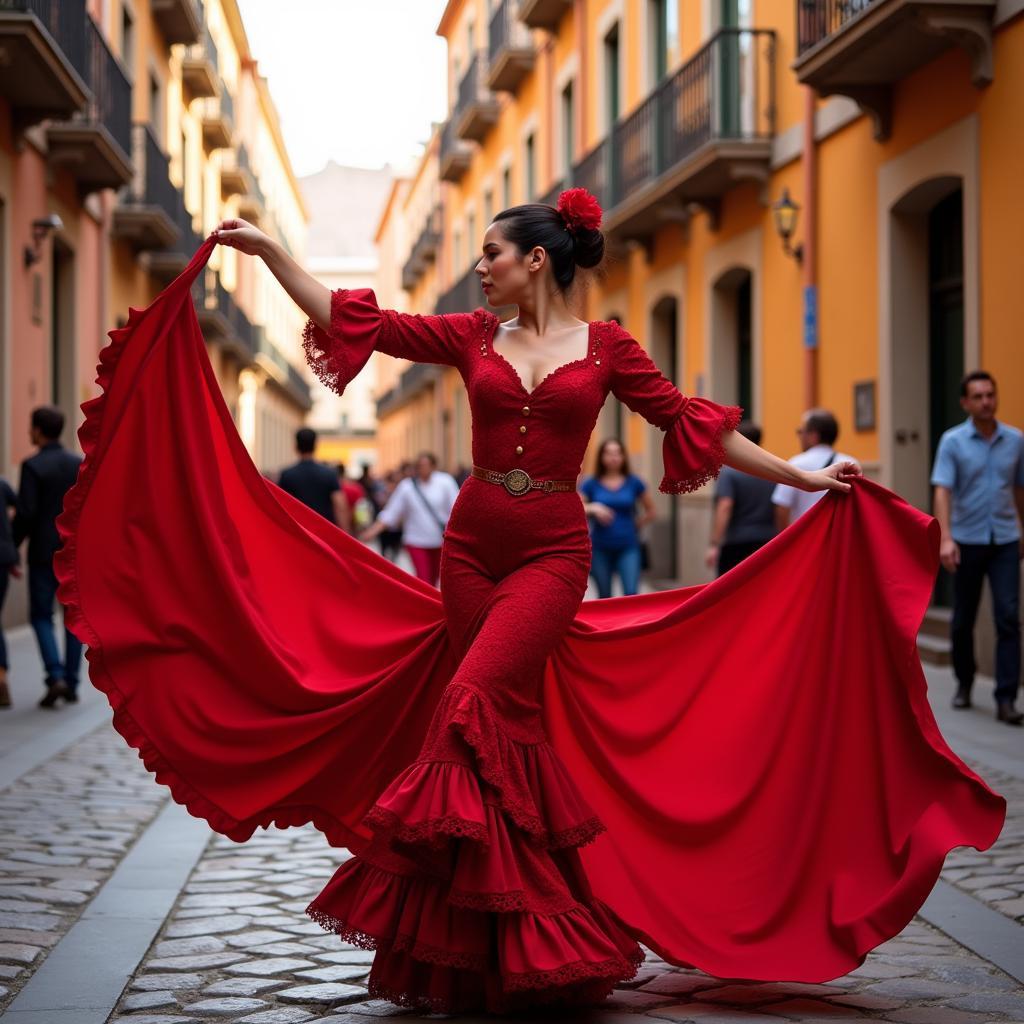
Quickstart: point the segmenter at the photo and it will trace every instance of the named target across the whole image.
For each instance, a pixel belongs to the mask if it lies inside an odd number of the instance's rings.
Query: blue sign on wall
[[[818,313],[817,290],[815,285],[804,287],[803,294],[803,310],[804,344],[805,348],[814,349],[818,348]]]

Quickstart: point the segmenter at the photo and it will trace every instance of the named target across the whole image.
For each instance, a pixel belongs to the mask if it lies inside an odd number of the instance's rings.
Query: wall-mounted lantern
[[[788,188],[784,188],[781,197],[772,207],[776,230],[782,241],[784,254],[794,258],[798,263],[802,263],[803,255],[803,243],[792,244],[792,240],[796,227],[801,207],[789,195]]]
[[[64,226],[60,217],[56,214],[51,214],[47,217],[37,219],[32,222],[32,245],[26,245],[24,251],[24,265],[26,270],[42,259],[42,243],[52,231],[62,230]]]

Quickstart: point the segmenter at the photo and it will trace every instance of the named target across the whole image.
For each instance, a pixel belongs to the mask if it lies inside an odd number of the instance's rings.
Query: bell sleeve
[[[307,361],[317,378],[330,389],[340,394],[363,367],[374,350],[415,362],[458,365],[466,338],[478,324],[477,314],[425,315],[408,314],[379,308],[372,288],[332,290],[330,326],[326,331],[312,320],[307,321],[303,335],[303,347]]]
[[[716,477],[725,459],[723,435],[738,425],[743,411],[738,407],[721,405],[707,399],[686,397],[662,373],[637,341],[623,332],[614,363],[611,387],[612,393],[632,410],[665,432],[663,443],[664,476],[658,488],[662,493],[677,494],[695,491]]]

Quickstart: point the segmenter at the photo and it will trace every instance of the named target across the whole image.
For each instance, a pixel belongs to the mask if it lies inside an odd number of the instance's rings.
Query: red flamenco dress
[[[115,725],[180,804],[238,842],[260,827],[312,824],[353,853],[308,908],[311,916],[349,941],[376,949],[369,990],[396,1002],[436,1010],[507,1010],[541,1003],[597,1001],[636,970],[642,941],[668,960],[729,978],[824,981],[849,971],[913,917],[954,845],[988,847],[1000,832],[1006,805],[947,748],[929,710],[914,640],[937,570],[935,522],[874,483],[859,480],[849,496],[831,496],[755,556],[711,585],[581,605],[589,563],[588,532],[576,493],[518,493],[473,477],[463,486],[445,535],[440,593],[394,567],[259,476],[235,430],[210,366],[188,290],[213,248],[208,240],[179,279],[112,336],[98,367],[102,396],[86,404],[80,439],[87,458],[58,525],[65,542],[56,565],[72,628],[89,646],[90,679],[111,699]],[[716,474],[739,411],[680,394],[629,335],[614,323],[593,323],[587,356],[559,368],[530,392],[492,345],[497,319],[488,312],[424,318],[379,310],[369,290],[335,292],[330,332],[307,328],[306,352],[318,376],[340,391],[374,351],[459,368],[472,406],[474,464],[497,472],[520,468],[536,479],[574,480],[600,409],[609,391],[665,431],[663,491],[693,490]]]

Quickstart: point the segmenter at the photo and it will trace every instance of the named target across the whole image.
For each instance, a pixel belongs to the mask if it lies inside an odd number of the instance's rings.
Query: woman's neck
[[[531,300],[519,303],[517,320],[520,327],[530,331],[541,337],[548,333],[578,326],[580,321],[571,311],[564,297],[558,292],[552,295],[539,288]]]

